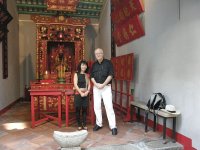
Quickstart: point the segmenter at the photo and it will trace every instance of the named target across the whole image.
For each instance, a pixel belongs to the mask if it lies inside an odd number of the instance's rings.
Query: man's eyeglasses
[[[95,55],[104,54],[102,53],[95,53]]]

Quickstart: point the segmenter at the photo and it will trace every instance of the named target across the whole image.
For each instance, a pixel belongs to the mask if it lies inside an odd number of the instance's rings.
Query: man
[[[96,124],[94,128],[93,127],[93,131],[97,131],[103,127],[102,122],[102,114],[101,103],[101,99],[103,99],[104,105],[105,107],[108,120],[110,129],[112,130],[112,135],[117,135],[116,121],[115,114],[113,109],[112,98],[112,94],[111,85],[112,79],[114,76],[114,70],[111,61],[104,59],[103,54],[103,50],[99,48],[98,47],[95,51],[95,56],[97,60],[93,65],[91,71],[91,81],[92,81],[94,86],[93,87],[94,105],[94,109],[96,117]]]

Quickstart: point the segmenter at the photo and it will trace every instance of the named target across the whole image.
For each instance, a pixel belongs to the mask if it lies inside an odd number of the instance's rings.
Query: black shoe
[[[95,125],[93,129],[93,131],[97,131],[103,127],[97,126],[99,125]]]
[[[113,128],[112,131],[112,135],[117,135],[118,131],[117,132],[117,128]]]

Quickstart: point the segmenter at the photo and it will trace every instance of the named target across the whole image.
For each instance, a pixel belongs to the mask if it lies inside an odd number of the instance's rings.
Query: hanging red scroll
[[[124,23],[117,26],[117,25],[115,26],[114,35],[115,41],[118,47],[119,46],[120,46],[127,43],[140,37],[144,35],[145,34],[141,23],[138,16],[137,15],[132,18],[124,22]]]
[[[141,13],[145,11],[144,10],[142,3],[141,4],[140,0],[123,0],[123,3],[117,0],[112,0],[112,4],[114,5],[114,10],[111,15],[112,21],[115,25],[116,24],[122,23],[127,20],[131,17]]]
[[[78,3],[79,0],[47,0],[47,8],[48,10],[52,10],[67,11],[72,11],[72,12],[76,11],[76,7]]]

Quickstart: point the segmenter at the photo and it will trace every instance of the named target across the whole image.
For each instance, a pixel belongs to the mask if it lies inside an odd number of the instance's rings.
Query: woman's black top
[[[79,88],[86,88],[86,83],[85,74],[83,74],[77,73],[78,79],[78,83],[77,84]]]

